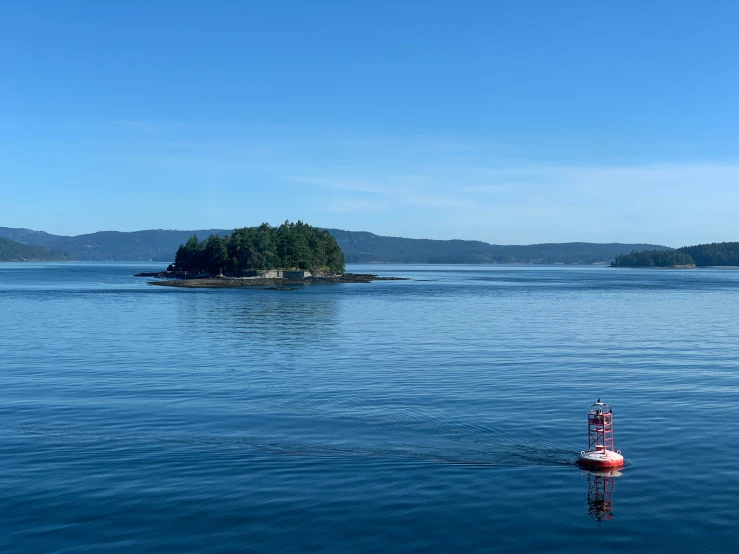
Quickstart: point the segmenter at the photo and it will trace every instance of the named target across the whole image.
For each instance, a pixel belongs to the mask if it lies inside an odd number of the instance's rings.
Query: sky
[[[0,3],[0,226],[31,228],[59,234],[78,234],[106,230],[231,228],[301,219],[311,225],[417,238],[474,239],[501,244],[578,241],[645,242],[670,246],[739,239],[739,2],[649,1],[590,2],[512,1],[233,1],[59,2],[26,0]]]

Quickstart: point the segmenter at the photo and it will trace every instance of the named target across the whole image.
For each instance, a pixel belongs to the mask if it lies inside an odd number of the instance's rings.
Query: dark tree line
[[[239,274],[245,271],[257,269],[292,269],[309,270],[315,273],[342,274],[345,268],[344,255],[330,231],[313,227],[302,222],[292,223],[287,221],[278,227],[272,227],[266,223],[254,228],[248,227],[237,229],[229,236],[223,237],[213,235],[200,242],[195,234],[183,245],[178,248],[172,268],[178,271],[203,271],[214,275],[222,272],[230,274]]]
[[[694,265],[694,260],[688,254],[675,250],[648,250],[644,251],[635,251],[628,254],[623,254],[616,256],[615,260],[610,264],[614,267],[668,267],[684,265]]]
[[[679,251],[691,256],[695,261],[698,266],[739,266],[739,242],[724,242],[718,243],[704,244],[679,248]]]
[[[682,247],[675,250],[653,250],[637,251],[617,256],[611,265],[615,267],[667,267],[677,265],[690,265],[694,264],[699,267],[714,266],[739,266],[739,242],[724,242]]]

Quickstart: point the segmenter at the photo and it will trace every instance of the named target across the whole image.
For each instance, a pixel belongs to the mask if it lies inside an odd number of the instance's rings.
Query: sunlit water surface
[[[223,552],[246,551],[277,552],[594,552],[713,551],[732,551],[739,543],[739,361],[739,271],[717,269],[674,271],[542,266],[353,266],[349,270],[407,277],[408,281],[308,286],[294,290],[190,290],[153,287],[132,274],[158,264],[0,264],[0,547],[3,552]],[[594,476],[573,464],[586,442],[586,411],[599,395],[614,407],[615,442],[630,464],[616,476]]]

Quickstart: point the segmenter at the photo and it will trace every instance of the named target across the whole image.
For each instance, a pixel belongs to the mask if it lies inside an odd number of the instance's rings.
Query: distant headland
[[[27,244],[22,243],[5,238],[0,238],[0,262],[26,262],[49,261],[72,261],[76,259],[73,256],[66,252],[46,246]]]
[[[652,250],[632,251],[631,253],[618,255],[610,265],[613,267],[650,268],[670,268],[681,269],[701,267],[726,266],[739,266],[739,242],[724,242],[682,247],[674,250]]]

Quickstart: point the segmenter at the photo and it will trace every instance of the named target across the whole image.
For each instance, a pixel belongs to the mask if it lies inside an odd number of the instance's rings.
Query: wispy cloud
[[[162,181],[186,179],[194,183],[213,182],[220,188],[244,192],[258,186],[256,197],[267,206],[284,204],[284,198],[272,197],[274,189],[295,195],[295,212],[308,219],[313,211],[330,220],[333,214],[354,213],[370,227],[376,221],[392,221],[397,233],[409,226],[415,234],[441,226],[457,230],[463,236],[506,242],[597,239],[614,240],[634,239],[673,244],[689,241],[735,238],[739,235],[739,161],[641,162],[608,163],[550,154],[564,163],[551,163],[542,158],[526,158],[505,143],[480,142],[466,137],[414,135],[400,136],[360,130],[230,126],[200,126],[194,123],[124,120],[113,122],[121,139],[103,153],[114,162],[125,159],[125,170],[138,171],[147,179],[162,173]]]
[[[377,201],[358,199],[332,199],[325,208],[326,211],[336,213],[381,212],[387,210],[389,207],[387,203],[381,201]]]
[[[393,195],[397,194],[397,189],[387,186],[378,185],[354,179],[347,179],[324,177],[300,176],[289,176],[284,179],[289,181],[313,185],[329,189],[385,195]]]
[[[381,201],[375,200],[371,205],[376,206],[384,206],[384,210],[401,204],[425,207],[459,207],[470,206],[474,204],[467,198],[427,191],[422,187],[410,187],[399,184],[394,184],[393,181],[400,181],[405,182],[414,181],[418,182],[417,176],[412,179],[404,178],[388,179],[389,184],[377,184],[351,178],[314,177],[310,176],[291,176],[286,180],[309,184],[338,191],[364,194],[383,199]],[[349,198],[344,200],[349,205],[354,202],[363,203],[370,203],[370,200],[353,199]]]
[[[459,192],[466,193],[489,194],[500,194],[510,189],[510,185],[501,184],[499,185],[455,185],[451,188]]]

